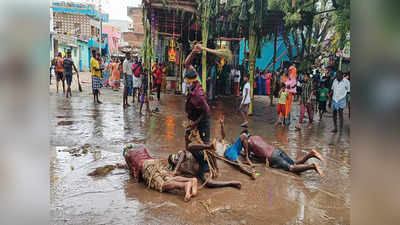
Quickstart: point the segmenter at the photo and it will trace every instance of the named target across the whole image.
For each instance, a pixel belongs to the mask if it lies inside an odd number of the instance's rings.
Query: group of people
[[[276,168],[295,173],[300,173],[309,170],[313,170],[323,177],[323,173],[316,163],[306,164],[306,161],[311,158],[315,158],[319,160],[323,160],[321,154],[313,150],[300,159],[295,161],[288,156],[285,152],[271,144],[266,143],[260,136],[252,135],[246,125],[233,144],[225,144],[224,117],[219,120],[221,132],[221,136],[218,141],[215,137],[211,142],[210,129],[210,108],[207,102],[205,93],[200,84],[198,77],[198,73],[195,68],[191,63],[195,55],[203,50],[201,45],[196,45],[185,61],[185,66],[186,72],[184,77],[188,88],[188,94],[186,100],[185,108],[189,121],[185,130],[185,145],[182,150],[168,156],[168,165],[163,164],[163,160],[152,158],[144,147],[138,148],[129,147],[125,149],[123,154],[128,167],[132,174],[139,180],[143,180],[147,186],[162,192],[177,189],[181,190],[185,192],[184,200],[189,201],[191,197],[196,196],[199,188],[196,177],[200,179],[203,185],[211,188],[222,187],[232,187],[240,189],[243,184],[239,181],[218,181],[219,168],[217,162],[218,158],[232,165],[242,172],[248,175],[253,179],[256,179],[256,173],[251,158],[258,162],[262,162],[272,168]],[[245,162],[240,162],[239,157],[243,151]]]
[[[314,120],[314,111],[319,114],[320,122],[329,105],[333,113],[333,119],[334,129],[331,131],[335,133],[338,131],[337,118],[339,113],[340,129],[343,129],[343,111],[347,105],[349,109],[349,117],[350,115],[350,86],[349,75],[344,76],[341,71],[323,76],[320,75],[317,69],[313,75],[309,72],[304,72],[297,74],[297,69],[294,63],[286,70],[282,70],[277,73],[266,73],[267,92],[270,96],[272,105],[273,96],[277,96],[277,111],[278,119],[275,124],[284,126],[290,122],[290,114],[293,101],[299,101],[300,107],[299,123],[295,126],[297,130],[302,130],[301,125],[304,121],[306,111],[308,115],[308,128],[311,128]]]
[[[79,73],[72,59],[71,55],[71,51],[67,51],[66,57],[62,57],[62,53],[61,52],[55,57],[53,59],[51,63],[50,72],[50,85],[53,74],[56,78],[56,89],[58,94],[59,89],[59,85],[60,81],[62,83],[63,93],[65,94],[66,98],[71,97],[72,94],[71,89],[73,70],[73,68],[76,73],[79,81]],[[65,80],[67,85],[67,89],[65,92]]]

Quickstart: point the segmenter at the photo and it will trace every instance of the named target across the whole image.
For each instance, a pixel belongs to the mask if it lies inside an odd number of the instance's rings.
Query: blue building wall
[[[259,69],[264,69],[268,66],[273,62],[274,45],[274,41],[265,42],[261,50],[261,58],[256,58],[256,67],[261,68]],[[278,36],[277,43],[277,58],[287,50],[282,38]],[[240,44],[239,60],[239,64],[243,64],[244,54],[244,40],[242,40]],[[281,59],[277,60],[276,65],[276,70],[280,68],[282,60],[283,61],[287,61],[289,60],[288,53],[286,53]],[[292,48],[292,52],[293,56],[297,56],[296,48]],[[290,38],[291,44],[293,44],[293,41],[291,37]],[[247,47],[246,51],[248,51],[248,42],[246,47]],[[271,71],[272,69],[272,65],[270,69]]]
[[[95,18],[99,18],[101,17],[103,22],[107,22],[109,21],[108,14],[102,14],[97,11],[92,5],[81,3],[77,3],[65,2],[62,1],[58,2],[53,2],[52,4],[53,12],[69,13],[73,13],[87,15]]]
[[[88,44],[87,42],[78,40],[79,56],[79,70],[82,71],[88,71],[89,69],[89,51]]]

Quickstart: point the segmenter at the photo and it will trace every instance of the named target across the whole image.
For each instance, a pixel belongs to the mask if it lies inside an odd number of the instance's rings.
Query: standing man
[[[133,97],[132,104],[134,104],[136,96],[137,93],[138,104],[140,101],[140,95],[141,79],[142,67],[136,56],[134,62],[132,66],[133,79],[132,84],[133,82]]]
[[[303,123],[304,113],[305,115],[305,112],[306,108],[308,113],[309,119],[309,123],[308,128],[311,128],[313,120],[313,108],[311,102],[311,101],[313,94],[313,83],[308,73],[307,72],[303,78],[303,85],[302,89],[300,102],[301,106],[300,114],[299,123],[296,127],[297,130],[301,130],[301,125],[299,124]]]
[[[239,92],[240,81],[241,77],[240,79],[240,70],[239,68],[235,68],[234,81],[234,92],[236,97],[239,97],[240,91]]]
[[[341,71],[338,71],[336,77],[337,78],[333,81],[331,93],[330,92],[331,97],[333,114],[334,129],[332,130],[333,134],[337,132],[337,113],[339,110],[340,129],[344,128],[343,127],[343,111],[346,105],[346,97],[347,95],[350,91],[350,82],[345,78],[343,78],[343,75]]]
[[[64,94],[65,92],[65,86],[64,79],[65,81],[64,74],[64,59],[62,58],[62,54],[60,51],[56,60],[56,82],[57,94],[59,89],[59,84],[60,80],[62,82],[63,92]]]
[[[161,68],[159,64],[157,64],[155,70],[154,79],[155,77],[155,85],[157,92],[157,98],[159,104],[160,102],[160,97],[161,89],[162,79],[163,73]]]
[[[126,57],[123,63],[123,68],[124,82],[123,101],[123,108],[126,108],[130,106],[128,103],[128,94],[130,94],[133,90],[133,85],[132,66],[132,62],[131,57],[129,52],[127,52],[126,55]]]
[[[99,91],[102,85],[101,82],[101,71],[99,63],[100,55],[98,52],[97,55],[95,50],[92,50],[92,57],[90,61],[90,65],[92,78],[92,87],[94,99],[94,102],[100,104],[102,103],[98,98],[100,91]]]
[[[201,49],[197,44],[192,51],[188,56],[185,61],[186,73],[184,78],[185,78],[188,88],[189,93],[187,97],[185,108],[188,115],[188,119],[192,121],[191,128],[193,129],[197,128],[200,134],[202,141],[206,144],[210,144],[210,108],[206,100],[204,91],[200,84],[198,80],[198,74],[191,63],[193,59],[195,54],[200,53]]]
[[[67,58],[64,59],[64,65],[65,77],[67,85],[66,99],[67,98],[69,93],[69,97],[72,97],[71,89],[72,77],[72,69],[73,67],[79,78],[79,74],[77,69],[71,57],[71,50],[67,51]]]
[[[244,121],[245,122],[240,125],[243,127],[247,127],[248,121],[248,112],[251,99],[250,96],[250,84],[248,81],[248,75],[246,74],[243,78],[245,83],[243,89],[243,97],[239,108],[243,119]]]

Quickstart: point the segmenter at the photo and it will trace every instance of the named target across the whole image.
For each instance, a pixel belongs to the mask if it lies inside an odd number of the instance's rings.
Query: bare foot
[[[197,178],[193,178],[192,183],[192,195],[194,198],[197,194]]]
[[[215,150],[217,149],[216,141],[218,141],[214,138],[212,142],[212,149]]]
[[[256,173],[252,173],[251,176],[251,177],[254,181],[256,178]]]
[[[298,131],[302,130],[301,129],[300,125],[296,125],[298,126],[295,126],[295,129]]]
[[[127,102],[126,107],[130,107],[131,105],[130,106]]]
[[[324,175],[322,171],[316,163],[313,163],[314,167],[315,167],[315,171],[321,176],[319,177],[324,177]]]
[[[241,188],[241,182],[236,182],[238,183],[233,183],[233,187],[234,187],[240,190]]]
[[[308,124],[307,128],[310,129],[312,128],[312,124],[310,122],[309,125]]]
[[[188,192],[185,194],[184,201],[187,202],[191,200],[191,196],[190,192]]]
[[[277,122],[273,125],[278,126],[279,122],[278,120]]]
[[[313,151],[311,151],[314,157],[320,160],[321,161],[323,161],[324,160],[320,153],[313,149],[311,150]]]

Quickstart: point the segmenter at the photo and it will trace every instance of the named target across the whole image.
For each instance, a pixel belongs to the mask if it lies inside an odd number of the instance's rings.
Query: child
[[[279,117],[279,119],[275,124],[275,126],[279,124],[279,121],[284,128],[285,125],[285,115],[286,101],[288,97],[288,93],[285,89],[286,87],[284,83],[281,83],[278,100],[277,113]]]
[[[142,108],[144,103],[146,103],[146,109],[147,113],[151,113],[150,111],[148,95],[147,94],[148,83],[147,74],[147,70],[144,70],[142,76],[142,80],[140,90],[140,94],[139,92],[140,98],[140,110],[139,112],[141,116],[142,114]]]
[[[326,105],[328,98],[328,92],[329,90],[325,87],[325,83],[323,82],[322,81],[321,86],[319,89],[319,99],[318,97],[319,104],[319,108],[318,106],[320,117],[320,122],[321,120],[324,112],[325,114],[326,110]]]

